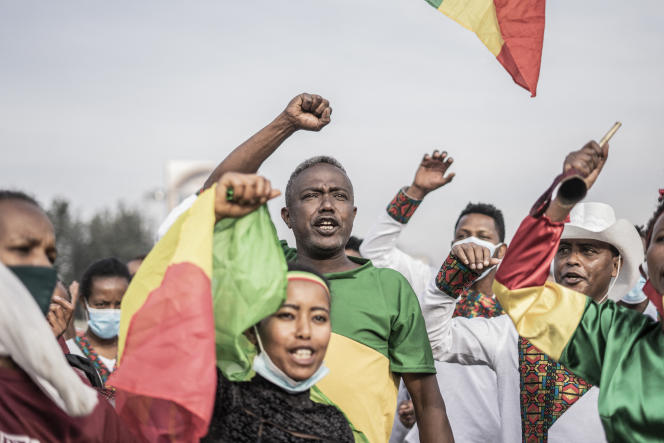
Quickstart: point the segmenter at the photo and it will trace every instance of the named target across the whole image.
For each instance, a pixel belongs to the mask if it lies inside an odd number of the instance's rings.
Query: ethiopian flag
[[[425,0],[431,5],[466,28],[474,32],[508,72],[517,84],[530,91],[534,98],[539,76],[545,20],[545,0]]]
[[[121,416],[148,441],[197,441],[207,433],[214,405],[217,382],[215,366],[219,366],[226,377],[236,381],[249,379],[254,375],[251,366],[256,350],[243,334],[246,329],[276,310],[284,300],[286,293],[286,263],[266,205],[239,219],[224,219],[216,223],[214,210],[215,186],[201,194],[190,208],[181,216],[152,250],[133,279],[123,299],[118,352],[118,367],[108,381],[116,390],[116,409]]]

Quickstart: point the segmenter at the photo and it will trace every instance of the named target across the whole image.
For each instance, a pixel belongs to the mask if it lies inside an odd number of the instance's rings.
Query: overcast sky
[[[664,150],[662,146],[664,55],[663,1],[641,0],[636,4],[610,0],[556,0],[547,2],[545,39],[537,98],[517,86],[476,36],[420,0],[252,1],[176,2],[172,1],[48,2],[0,0],[0,186],[24,189],[46,204],[55,196],[68,197],[83,215],[123,202],[155,208],[143,198],[146,193],[164,186],[164,166],[169,159],[218,160],[279,113],[291,97],[301,92],[319,93],[330,100],[334,111],[331,124],[319,133],[297,133],[264,165],[262,172],[282,189],[297,162],[317,154],[334,155],[345,165],[354,184],[358,211],[354,232],[361,237],[399,188],[410,182],[422,154],[435,148],[447,149],[455,159],[456,178],[450,185],[427,198],[401,240],[404,249],[436,259],[447,253],[455,219],[468,200],[492,202],[504,211],[510,238],[529,207],[559,171],[566,153],[601,135],[618,119],[624,126],[613,139],[609,162],[588,199],[611,203],[619,216],[643,224],[653,211],[658,187],[664,187]],[[281,198],[270,207],[275,217],[283,202]],[[279,218],[274,221],[283,236],[287,232]]]

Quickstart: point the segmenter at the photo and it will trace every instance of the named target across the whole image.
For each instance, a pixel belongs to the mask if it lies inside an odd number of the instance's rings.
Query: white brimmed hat
[[[644,256],[642,242],[638,232],[631,222],[625,219],[616,220],[614,209],[608,204],[596,202],[587,202],[577,204],[570,213],[570,221],[566,223],[561,239],[589,239],[601,241],[612,245],[618,250],[621,258],[621,264],[618,275],[608,294],[609,299],[618,301],[630,291],[639,278],[639,266],[643,261]]]

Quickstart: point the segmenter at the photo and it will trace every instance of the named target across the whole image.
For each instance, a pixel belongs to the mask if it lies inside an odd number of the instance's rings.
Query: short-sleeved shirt
[[[389,439],[395,410],[398,385],[398,373],[435,373],[435,367],[424,321],[417,298],[407,280],[398,272],[385,268],[375,268],[368,259],[348,257],[360,266],[352,270],[324,275],[330,282],[332,297],[331,311],[332,337],[326,354],[325,363],[331,372],[316,386],[344,412],[354,426],[365,434],[371,442],[383,442]],[[286,259],[293,262],[296,258],[296,251],[282,241]]]

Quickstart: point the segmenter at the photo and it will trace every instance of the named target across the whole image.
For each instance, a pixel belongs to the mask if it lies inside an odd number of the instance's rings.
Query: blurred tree
[[[125,262],[139,255],[147,253],[153,246],[153,234],[150,229],[148,221],[138,210],[125,207],[120,203],[115,211],[104,210],[97,213],[87,222],[72,214],[70,203],[64,199],[54,199],[47,212],[55,228],[58,257],[56,263],[60,276],[68,284],[74,280],[79,280],[87,267],[93,262],[100,259],[113,256]]]

